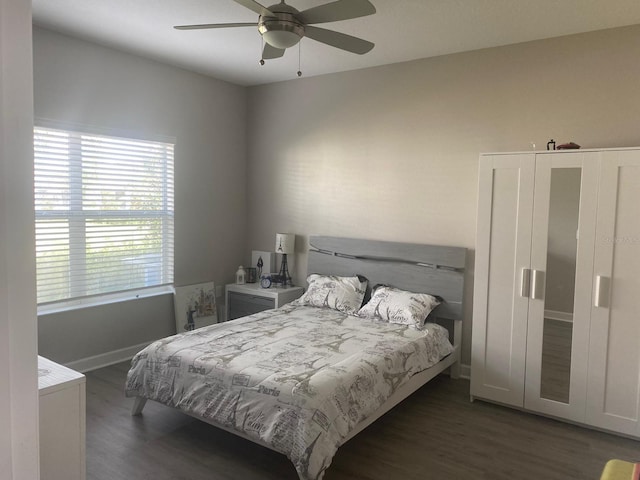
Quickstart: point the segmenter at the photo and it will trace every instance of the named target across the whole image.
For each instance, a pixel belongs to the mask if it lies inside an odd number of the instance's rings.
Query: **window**
[[[37,291],[38,303],[57,302],[91,296],[169,284],[173,282],[174,196],[173,173],[173,144],[146,141],[38,127],[34,131]]]

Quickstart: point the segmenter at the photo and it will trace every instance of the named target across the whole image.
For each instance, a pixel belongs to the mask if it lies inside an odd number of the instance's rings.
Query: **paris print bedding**
[[[286,455],[293,462],[301,480],[321,479],[338,448],[354,427],[373,412],[413,375],[428,368],[453,351],[445,328],[428,322],[422,331],[408,326],[364,319],[326,308],[287,305],[280,308],[166,338],[153,343],[135,356],[127,378],[126,395],[149,398],[242,433]]]

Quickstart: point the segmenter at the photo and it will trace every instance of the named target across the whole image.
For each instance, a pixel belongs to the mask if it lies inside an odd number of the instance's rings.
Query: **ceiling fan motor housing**
[[[285,49],[293,46],[299,42],[305,33],[304,24],[299,21],[296,16],[300,11],[288,5],[281,3],[268,8],[276,16],[265,15],[261,15],[259,19],[258,26],[259,32],[267,43],[276,48],[281,49]]]

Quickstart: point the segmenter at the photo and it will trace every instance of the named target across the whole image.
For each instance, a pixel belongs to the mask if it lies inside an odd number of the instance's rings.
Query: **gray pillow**
[[[370,301],[359,310],[358,316],[377,319],[399,324],[411,325],[417,328],[422,328],[429,313],[441,303],[437,298],[428,294],[410,292],[383,285],[375,288]]]
[[[357,276],[347,277],[328,275],[310,274],[307,279],[309,289],[297,300],[291,303],[298,305],[306,305],[310,306],[331,308],[349,314],[356,314],[361,307],[365,294],[368,281]]]

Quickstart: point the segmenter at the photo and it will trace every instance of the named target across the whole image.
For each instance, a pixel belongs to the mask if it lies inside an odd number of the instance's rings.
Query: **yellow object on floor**
[[[614,459],[607,462],[604,469],[600,480],[639,480],[640,476],[640,464]]]

